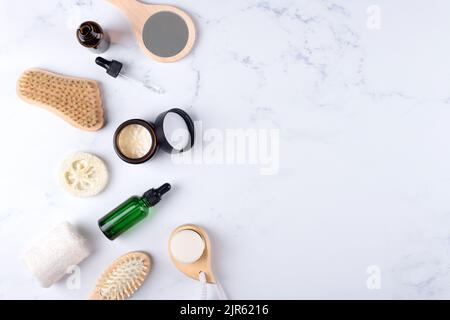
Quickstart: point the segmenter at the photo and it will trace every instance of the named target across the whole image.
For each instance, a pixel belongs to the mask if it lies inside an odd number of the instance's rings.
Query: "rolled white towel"
[[[25,252],[24,257],[25,262],[33,276],[37,278],[42,287],[49,287],[62,278],[67,272],[69,267],[79,264],[82,261],[90,254],[86,239],[76,231],[76,230],[68,221],[60,224],[45,236],[36,242]]]

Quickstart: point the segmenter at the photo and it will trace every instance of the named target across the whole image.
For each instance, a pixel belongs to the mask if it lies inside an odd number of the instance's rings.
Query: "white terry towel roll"
[[[37,278],[42,287],[49,287],[62,278],[66,274],[69,267],[79,264],[83,260],[90,254],[86,239],[76,231],[76,230],[69,222],[63,222],[45,236],[33,244],[25,253],[24,258],[25,262],[33,276]]]

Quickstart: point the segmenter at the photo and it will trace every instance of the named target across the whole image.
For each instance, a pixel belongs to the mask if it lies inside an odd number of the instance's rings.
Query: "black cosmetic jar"
[[[159,115],[154,123],[140,119],[134,119],[128,120],[119,125],[114,134],[113,143],[116,154],[124,161],[131,164],[140,164],[148,161],[156,154],[159,148],[168,153],[179,153],[187,151],[193,147],[195,138],[195,133],[194,124],[190,116],[184,110],[177,108],[173,108]],[[174,119],[176,123],[184,128],[179,128],[174,131],[170,130],[170,122]],[[174,132],[179,139],[175,144],[173,140]],[[121,136],[126,134],[126,139]],[[144,141],[144,147],[141,145]],[[166,132],[171,131],[171,133]]]

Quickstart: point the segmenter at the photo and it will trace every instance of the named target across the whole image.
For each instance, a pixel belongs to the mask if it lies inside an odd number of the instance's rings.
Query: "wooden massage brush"
[[[17,84],[17,93],[20,98],[29,103],[46,109],[54,113],[72,125],[80,129],[88,131],[96,131],[103,127],[104,123],[104,114],[99,86],[96,81],[86,79],[63,76],[39,69],[28,69],[19,78]]]

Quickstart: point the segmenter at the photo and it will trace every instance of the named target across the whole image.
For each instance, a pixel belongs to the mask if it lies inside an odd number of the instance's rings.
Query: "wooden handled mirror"
[[[185,12],[177,7],[166,5],[147,4],[134,0],[107,0],[121,9],[126,15],[131,22],[139,44],[144,52],[152,58],[161,62],[174,62],[179,60],[186,56],[192,49],[196,38],[196,31],[195,26],[190,16]]]

